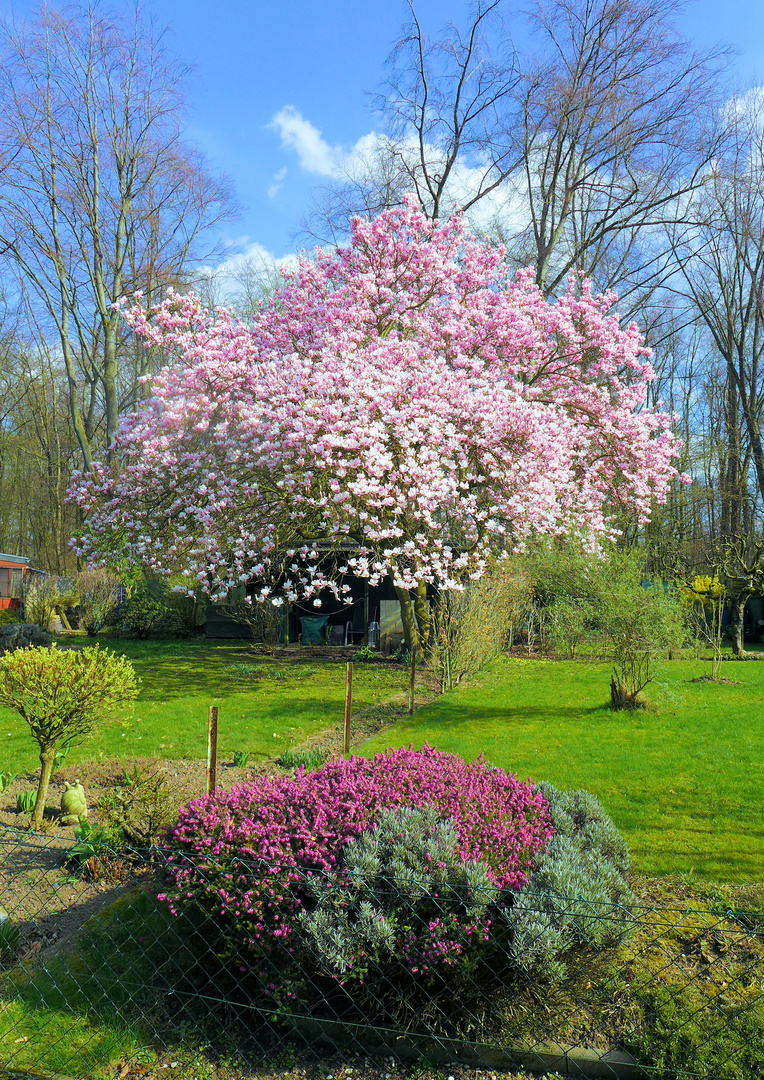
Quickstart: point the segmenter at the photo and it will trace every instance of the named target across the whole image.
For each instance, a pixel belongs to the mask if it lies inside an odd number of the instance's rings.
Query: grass
[[[427,743],[472,759],[480,754],[525,778],[546,779],[563,788],[584,787],[600,797],[629,842],[636,869],[648,875],[693,874],[706,881],[741,882],[761,880],[764,856],[764,662],[724,664],[723,673],[734,685],[694,681],[709,668],[704,662],[683,660],[664,664],[645,695],[650,708],[623,715],[607,708],[610,666],[595,662],[506,658],[363,745],[367,755],[385,747]],[[142,681],[139,699],[131,713],[96,730],[81,746],[74,748],[67,763],[101,759],[149,757],[202,759],[205,755],[207,707],[219,707],[219,758],[231,761],[235,751],[250,752],[250,762],[282,756],[321,728],[342,723],[345,665],[310,658],[308,663],[257,658],[240,642],[142,642],[107,639],[106,644],[131,658]],[[38,768],[36,747],[22,719],[0,709],[0,771],[31,772]],[[358,664],[354,674],[354,712],[403,693],[407,673],[387,666]]]
[[[635,869],[647,875],[683,873],[721,882],[762,881],[764,860],[764,662],[725,663],[722,674],[736,685],[692,681],[708,671],[703,661],[675,661],[664,664],[644,695],[650,708],[629,713],[612,712],[607,706],[610,666],[603,663],[502,658],[462,686],[418,710],[416,714],[365,743],[362,752],[368,755],[388,747],[433,745],[471,760],[480,755],[523,778],[547,780],[564,789],[585,788],[599,796],[630,844]]]
[[[234,751],[249,751],[252,763],[274,757],[323,728],[342,723],[345,687],[345,664],[312,660],[309,664],[249,656],[244,642],[211,642],[203,640],[147,642],[99,639],[100,644],[130,658],[142,683],[136,705],[115,721],[98,726],[83,744],[72,749],[66,766],[89,760],[147,757],[204,759],[206,752],[207,711],[210,704],[219,707],[219,760],[232,760]],[[38,751],[23,720],[16,714],[0,708],[0,771],[27,773],[39,769]],[[360,664],[353,675],[353,712],[358,712],[404,691],[407,676],[396,667]],[[79,647],[89,644],[84,637],[66,641]]]

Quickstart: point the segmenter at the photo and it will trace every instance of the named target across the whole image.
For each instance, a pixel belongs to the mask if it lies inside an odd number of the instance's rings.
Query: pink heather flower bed
[[[537,854],[547,846],[553,832],[546,802],[530,781],[523,782],[501,770],[490,768],[480,758],[468,765],[457,756],[426,747],[420,752],[402,748],[371,758],[336,759],[314,773],[299,769],[294,777],[266,777],[193,801],[181,810],[179,821],[168,839],[173,851],[193,856],[193,862],[226,863],[231,859],[268,863],[270,876],[289,869],[329,871],[338,866],[343,845],[373,825],[377,815],[383,808],[433,806],[455,826],[461,846],[461,858],[485,861],[492,879],[500,888],[519,889],[526,883]],[[193,871],[176,866],[173,876],[181,890]]]

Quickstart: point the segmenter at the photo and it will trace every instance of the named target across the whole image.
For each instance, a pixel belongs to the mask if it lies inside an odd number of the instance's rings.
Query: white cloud
[[[274,116],[269,127],[279,132],[283,145],[297,152],[301,167],[306,171],[329,177],[334,172],[337,161],[344,155],[341,147],[331,147],[322,137],[320,130],[302,116],[294,106],[286,105]]]
[[[281,188],[282,183],[287,173],[287,167],[283,167],[274,175],[273,180],[267,189],[267,197],[273,200]]]
[[[269,127],[280,134],[282,146],[297,152],[301,168],[312,174],[332,178],[340,182],[351,180],[363,186],[373,185],[373,177],[387,174],[390,168],[389,139],[384,135],[372,131],[360,137],[352,147],[332,146],[325,141],[320,130],[291,105],[285,105],[273,118]],[[489,230],[495,222],[500,221],[506,233],[521,233],[528,226],[528,208],[527,181],[523,171],[519,171],[472,206],[466,215],[470,226],[479,230]],[[452,169],[442,203],[442,213],[449,213],[452,209],[470,202],[478,190],[486,185],[486,163],[475,157],[466,160],[461,156]],[[401,169],[403,184],[413,190],[413,186],[404,175],[418,172],[421,148],[413,133],[398,144],[399,167],[405,159],[406,169]],[[426,145],[424,149],[432,174],[439,174],[445,166],[441,153],[434,146]],[[286,170],[282,169],[276,174],[268,192],[269,197],[275,197]]]
[[[236,307],[247,306],[247,299],[263,296],[280,285],[282,280],[280,271],[287,268],[292,269],[298,265],[299,255],[293,254],[277,257],[263,245],[246,237],[239,237],[231,241],[231,247],[237,250],[218,265],[201,267],[194,287],[202,296],[205,303],[211,306]]]
[[[298,254],[288,254],[284,256],[277,257],[264,246],[258,242],[251,241],[247,238],[242,238],[239,243],[240,250],[228,258],[215,269],[221,273],[229,275],[236,273],[245,267],[254,264],[267,268],[275,269],[296,267],[299,259]]]

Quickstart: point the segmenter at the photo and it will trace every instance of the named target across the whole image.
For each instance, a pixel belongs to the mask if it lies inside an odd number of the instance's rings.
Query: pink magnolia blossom
[[[349,247],[302,261],[267,307],[246,327],[222,309],[210,315],[193,296],[170,295],[158,308],[127,308],[125,318],[147,347],[162,349],[169,363],[151,382],[151,395],[139,410],[122,418],[112,466],[78,478],[72,493],[90,519],[77,550],[92,561],[127,560],[156,575],[180,571],[215,595],[254,577],[272,584],[261,599],[312,597],[328,585],[342,597],[342,574],[353,572],[375,583],[388,574],[401,589],[423,582],[448,590],[481,573],[488,558],[515,550],[534,534],[584,536],[594,545],[615,533],[622,512],[646,522],[653,499],[664,499],[677,450],[670,415],[645,409],[646,388],[653,376],[637,327],[622,329],[611,312],[613,296],[593,296],[589,282],[575,277],[558,302],[545,301],[528,270],[511,277],[500,249],[468,236],[460,219],[430,222],[410,204],[369,221],[355,220]],[[337,554],[331,573],[315,545]]]

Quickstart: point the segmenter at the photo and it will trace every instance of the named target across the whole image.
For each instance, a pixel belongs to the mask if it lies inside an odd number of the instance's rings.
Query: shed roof
[[[19,567],[23,568],[29,566],[29,558],[0,552],[0,566]]]

